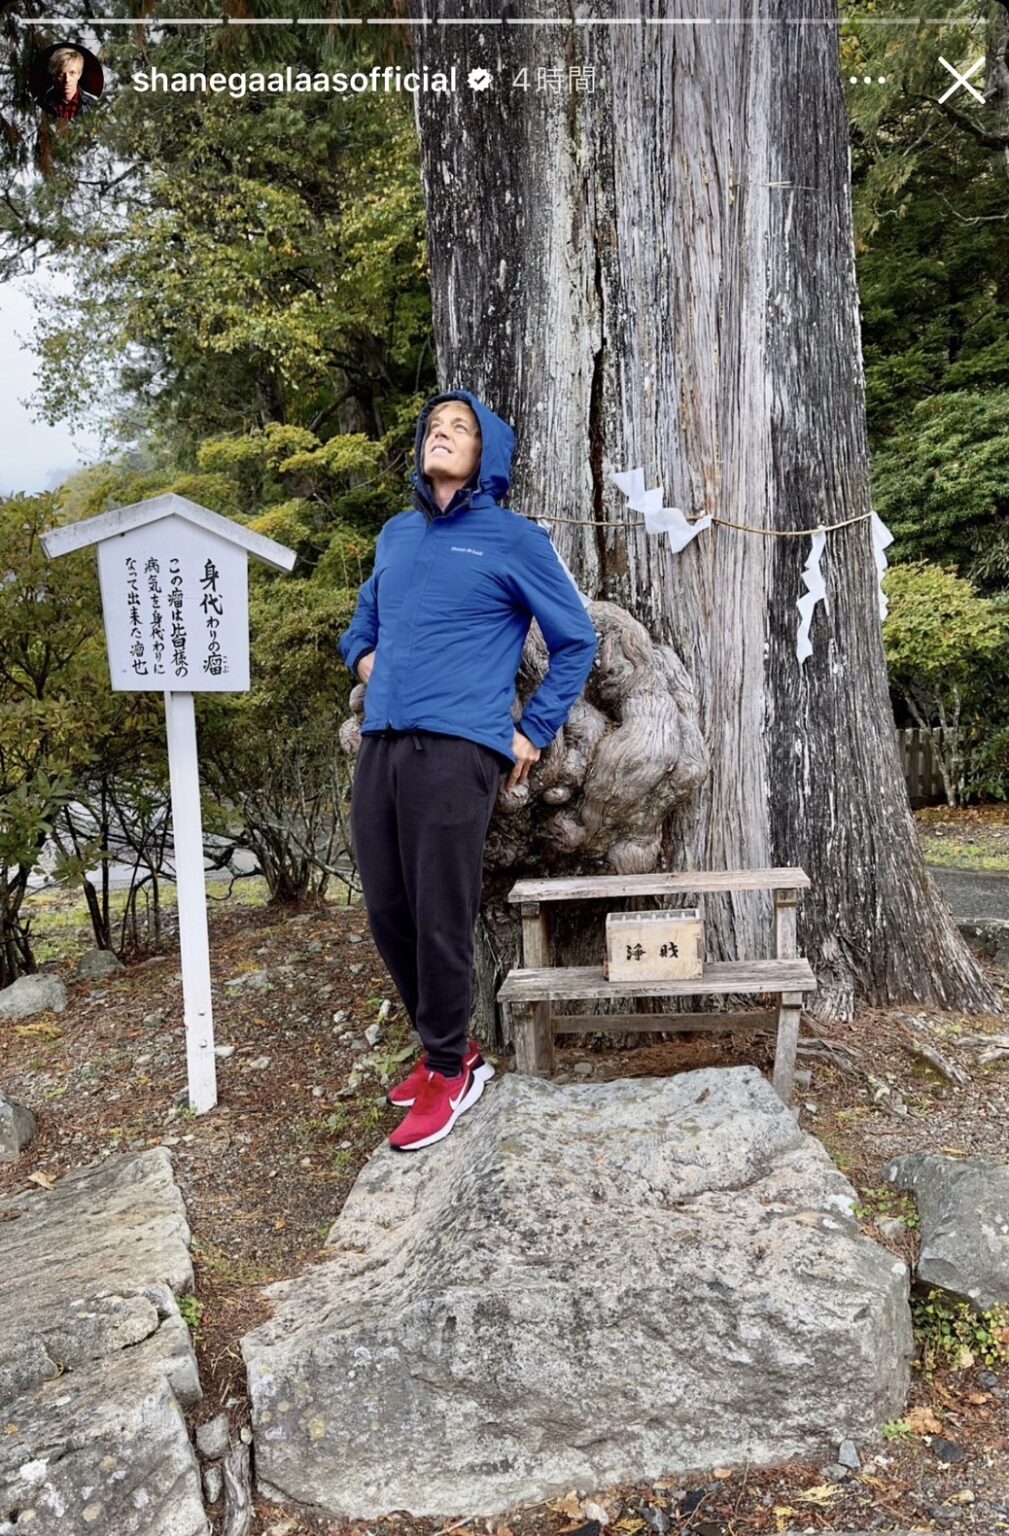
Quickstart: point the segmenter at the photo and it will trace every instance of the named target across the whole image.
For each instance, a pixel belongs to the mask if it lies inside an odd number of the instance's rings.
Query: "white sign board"
[[[232,692],[249,690],[248,576],[246,551],[205,528],[177,517],[167,517],[107,538],[98,545],[99,576],[111,679],[113,690],[200,691]]]
[[[297,553],[188,499],[169,494],[48,531],[41,538],[49,557],[96,545],[112,688],[121,691],[156,690],[164,693],[177,887],[189,1095],[190,1106],[200,1114],[215,1107],[217,1095],[201,811],[193,694],[197,692],[249,690],[248,555],[276,570],[291,571]]]

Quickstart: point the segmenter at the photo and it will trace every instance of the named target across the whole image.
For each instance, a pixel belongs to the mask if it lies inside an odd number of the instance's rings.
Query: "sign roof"
[[[174,516],[200,527],[241,548],[264,564],[283,571],[291,571],[298,552],[175,493],[168,494],[105,512],[83,520],[47,531],[41,538],[44,551],[51,558],[107,540],[149,523]]]

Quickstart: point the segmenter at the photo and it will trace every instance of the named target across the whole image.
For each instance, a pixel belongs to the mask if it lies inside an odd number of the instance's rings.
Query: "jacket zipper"
[[[389,700],[386,711],[387,715],[386,728],[401,729],[411,729],[405,726],[398,728],[393,727],[390,716],[393,711],[393,705],[394,697],[399,695],[393,679],[390,683]],[[410,646],[407,655],[405,664],[408,668],[413,648],[413,639],[417,615],[417,610],[423,597],[424,586],[417,597],[417,604],[415,608],[411,628]],[[475,488],[469,488],[462,502],[453,510],[453,514],[471,505]],[[425,541],[433,525],[433,518],[427,521],[423,537]],[[449,508],[445,508],[435,515],[445,516],[449,515]],[[432,505],[425,492],[419,492],[427,502]],[[426,579],[424,585],[426,587]]]

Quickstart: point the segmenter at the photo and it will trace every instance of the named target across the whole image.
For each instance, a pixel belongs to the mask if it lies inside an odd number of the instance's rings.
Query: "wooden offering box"
[[[684,909],[610,913],[606,917],[606,953],[603,963],[603,975],[608,980],[661,980],[669,978],[699,977],[702,973],[702,922],[697,907]]]

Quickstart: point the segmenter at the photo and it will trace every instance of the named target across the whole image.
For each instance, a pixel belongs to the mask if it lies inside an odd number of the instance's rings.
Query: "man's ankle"
[[[429,1060],[425,1063],[429,1070],[438,1072],[449,1080],[453,1080],[459,1077],[462,1073],[462,1063],[459,1062],[453,1066],[437,1066]]]

